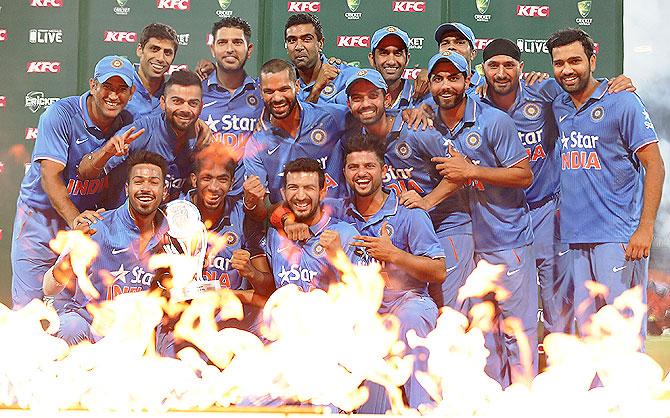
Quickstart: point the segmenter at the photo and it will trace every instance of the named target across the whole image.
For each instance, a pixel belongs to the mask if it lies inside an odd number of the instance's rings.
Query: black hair
[[[162,23],[152,23],[144,27],[140,35],[140,39],[139,43],[142,50],[150,39],[150,38],[154,38],[164,40],[168,40],[172,42],[174,47],[175,56],[179,45],[176,31],[170,26]]]
[[[553,48],[560,47],[579,41],[582,46],[586,55],[590,59],[595,53],[595,45],[593,40],[588,33],[580,29],[570,28],[566,28],[558,31],[552,34],[545,44],[553,58]]]
[[[141,164],[149,164],[157,166],[161,169],[161,172],[164,180],[167,174],[167,163],[164,157],[156,153],[150,151],[144,150],[140,150],[130,154],[127,160],[127,179],[130,180],[130,174],[134,166]]]
[[[382,167],[385,163],[384,158],[386,151],[386,141],[373,136],[357,133],[352,135],[347,136],[344,143],[344,161],[346,166],[347,157],[352,153],[357,152],[370,152],[374,153]]]
[[[287,61],[280,59],[271,59],[263,64],[259,73],[262,77],[262,74],[273,74],[288,70],[289,76],[290,81],[296,81],[297,77],[295,67]]]
[[[295,173],[299,172],[310,173],[317,173],[319,178],[319,188],[323,189],[325,185],[325,173],[318,161],[310,158],[299,158],[287,163],[284,168],[282,182],[284,188],[286,185],[287,177],[289,173]]]
[[[288,19],[285,25],[285,40],[286,38],[287,29],[293,26],[304,24],[310,24],[314,27],[318,42],[323,39],[323,33],[322,26],[319,20],[315,15],[307,13],[297,13],[291,15]]]
[[[215,42],[216,38],[216,35],[219,29],[224,28],[236,28],[242,30],[246,40],[249,44],[251,36],[251,27],[247,21],[239,17],[235,16],[225,17],[220,20],[213,25],[211,32],[212,37]]]
[[[194,72],[187,70],[178,70],[171,74],[165,84],[164,91],[168,90],[170,86],[174,85],[185,86],[185,87],[192,86],[197,86],[202,88],[202,83],[200,79]]]
[[[193,158],[193,172],[197,175],[201,170],[206,161],[216,161],[220,163],[224,163],[224,168],[230,175],[232,180],[237,164],[234,151],[231,147],[218,142],[213,142],[196,153]]]

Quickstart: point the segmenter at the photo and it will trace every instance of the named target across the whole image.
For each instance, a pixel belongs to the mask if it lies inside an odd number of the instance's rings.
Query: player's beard
[[[578,77],[574,84],[569,84],[563,79],[567,77],[561,76],[558,81],[563,89],[567,92],[571,94],[576,94],[581,92],[585,90],[588,86],[590,78],[591,71],[591,67],[589,63],[587,71],[581,74],[575,72],[574,77]]]
[[[178,135],[190,130],[194,125],[197,119],[197,116],[191,112],[172,111],[166,115],[170,124],[170,125],[175,132]]]
[[[292,113],[294,109],[297,104],[297,99],[294,97],[290,103],[288,99],[283,100],[278,103],[276,102],[272,102],[265,105],[266,110],[276,119],[284,119],[288,117]],[[274,105],[278,104],[284,106],[286,106],[286,110],[281,111],[277,112],[273,109],[273,103]]]
[[[449,110],[458,107],[462,103],[465,98],[465,94],[461,90],[460,94],[456,92],[449,98],[444,98],[439,95],[437,96],[433,96],[435,101],[438,105],[440,109]]]
[[[246,52],[241,60],[236,56],[232,56],[237,59],[237,65],[233,65],[224,61],[226,57],[222,57],[217,63],[219,68],[225,73],[235,73],[243,69],[245,64],[247,60]]]
[[[500,79],[494,76],[493,80],[486,79],[488,85],[491,86],[495,93],[501,96],[505,96],[510,94],[517,90],[518,85],[518,81],[516,82],[514,81],[519,79],[517,78],[508,78]],[[501,81],[504,84],[500,84]]]
[[[308,203],[310,207],[308,211],[303,211],[295,209],[297,206],[295,201],[291,200],[292,201],[287,202],[289,207],[295,216],[296,221],[308,224],[313,220],[319,209],[319,202],[315,202],[311,199],[309,199]]]

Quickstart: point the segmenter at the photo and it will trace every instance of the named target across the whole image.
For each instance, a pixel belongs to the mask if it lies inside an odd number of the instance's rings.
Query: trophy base
[[[212,281],[191,281],[188,285],[181,288],[174,288],[170,290],[170,296],[173,301],[180,302],[195,299],[199,297],[206,292],[222,289],[219,281],[210,280]]]

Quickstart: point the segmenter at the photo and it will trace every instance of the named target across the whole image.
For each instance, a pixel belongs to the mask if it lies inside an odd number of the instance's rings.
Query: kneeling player
[[[102,213],[91,211],[85,211],[75,219],[74,223],[92,229],[92,240],[99,245],[99,253],[89,268],[91,282],[99,294],[101,300],[110,300],[119,294],[149,290],[155,274],[148,268],[149,258],[155,253],[160,244],[160,239],[167,228],[167,223],[158,209],[165,195],[165,180],[167,164],[164,158],[157,154],[146,151],[138,151],[128,159],[128,177],[126,188],[128,199],[119,208]],[[75,344],[83,340],[95,341],[99,338],[91,328],[93,318],[86,308],[87,304],[96,302],[85,297],[76,282],[69,254],[63,253],[52,268],[44,275],[43,288],[45,295],[51,296],[58,294],[64,289],[70,296],[69,300],[57,309],[62,324],[57,335],[70,344]],[[110,274],[113,281],[109,283]]]

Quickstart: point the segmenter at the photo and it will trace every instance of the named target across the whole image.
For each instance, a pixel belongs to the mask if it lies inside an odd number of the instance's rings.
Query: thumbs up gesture
[[[367,236],[363,236],[359,235],[354,237],[355,240],[351,245],[366,249],[367,254],[372,257],[381,262],[387,262],[394,263],[395,261],[402,251],[393,244],[391,240],[391,229],[385,220],[382,225],[379,237]]]
[[[441,175],[451,182],[460,183],[477,178],[476,173],[477,166],[472,163],[467,157],[459,152],[449,143],[448,150],[450,156],[444,157],[434,157],[430,160],[436,164],[436,168]]]

